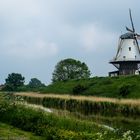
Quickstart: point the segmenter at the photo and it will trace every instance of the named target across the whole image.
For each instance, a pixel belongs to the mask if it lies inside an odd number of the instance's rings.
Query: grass
[[[97,133],[100,132],[100,134],[107,132],[107,133],[104,137],[104,138],[109,137],[116,138],[117,136],[116,134],[108,131],[104,128],[95,123],[68,118],[62,117],[57,116],[53,114],[47,114],[35,109],[35,110],[29,107],[17,104],[11,104],[11,102],[8,106],[8,103],[4,101],[3,104],[1,101],[0,106],[0,112],[1,114],[0,121],[13,126],[27,131],[32,132],[38,135],[43,136],[47,139],[49,140],[53,139],[51,140],[73,140],[82,139],[80,140],[90,139],[90,137],[95,139],[99,137]],[[17,134],[16,134],[17,136],[19,135]],[[8,132],[3,132],[6,133]]]
[[[140,119],[138,118],[133,118],[125,117],[117,116],[111,117],[107,116],[95,115],[96,114],[90,115],[83,115],[77,112],[70,112],[66,110],[64,110],[52,109],[52,112],[60,117],[63,116],[73,118],[79,119],[81,120],[85,120],[89,122],[96,122],[97,124],[110,126],[111,127],[117,130],[117,129],[121,129],[126,131],[128,130],[132,130],[136,132],[138,135],[140,132],[139,128],[140,124]]]
[[[18,91],[26,91],[38,92],[46,94],[51,94],[49,93],[58,94],[79,95],[92,96],[104,97],[115,98],[123,98],[136,99],[140,98],[140,75],[133,75],[131,76],[127,76],[109,77],[95,77],[87,79],[73,80],[66,81],[62,82],[57,82],[50,84],[50,85],[38,88],[29,88],[29,86],[24,86],[19,88]]]
[[[107,129],[105,125],[105,127],[95,122],[93,122],[86,120],[81,120],[65,116],[66,117],[62,116],[56,115],[52,113],[50,114],[42,112],[44,111],[38,110],[35,106],[35,109],[31,107],[25,106],[17,103],[10,100],[1,99],[0,102],[0,115],[1,113],[0,121],[2,122],[13,126],[36,134],[37,135],[43,136],[47,139],[52,140],[79,140],[77,139],[84,140],[97,140],[95,139],[102,140],[107,140],[105,139],[112,140],[124,140],[124,136],[125,138],[127,133],[127,137],[131,137],[135,138],[132,140],[138,140],[137,137],[139,133],[138,129],[136,134],[134,131],[132,136],[130,135],[131,131],[126,130],[127,132],[121,130],[119,131],[112,131]]]
[[[122,76],[118,77],[96,77],[88,79],[76,80],[72,80],[63,82],[59,82],[53,83],[47,86],[48,87],[41,88],[35,91],[39,91],[42,93],[48,93],[65,94],[69,94],[84,95],[88,95],[104,97],[119,98],[140,98],[140,76]],[[126,95],[122,96],[120,90],[122,86],[126,86],[126,88],[129,87],[129,90],[128,90]],[[75,88],[75,87],[79,86],[79,85],[83,87],[83,88],[75,93],[73,93],[73,91]]]
[[[0,122],[0,139],[5,140],[13,139],[16,140],[14,139],[27,140],[44,140],[44,138],[39,136],[35,136],[35,135],[29,132],[24,132],[26,131],[21,130],[10,125],[6,124]]]
[[[27,103],[42,105],[45,107],[53,108],[58,109],[67,110],[71,112],[76,112],[80,113],[84,115],[90,115],[94,114],[98,115],[99,114],[103,116],[113,117],[113,116],[132,117],[139,117],[140,113],[140,99],[118,99],[101,97],[85,96],[78,96],[64,95],[50,94],[46,94],[28,93],[15,93],[14,95],[19,97],[23,97],[25,101],[29,102]]]
[[[76,96],[65,94],[66,95],[56,94],[50,94],[52,93],[48,94],[35,93],[31,92],[18,92],[20,93],[15,93],[15,95],[31,97],[40,98],[56,98],[63,99],[67,100],[72,99],[80,101],[84,101],[87,100],[85,101],[100,102],[108,102],[118,104],[132,105],[136,106],[140,106],[140,99],[120,99],[110,98],[104,97],[88,96],[79,96],[81,95]]]

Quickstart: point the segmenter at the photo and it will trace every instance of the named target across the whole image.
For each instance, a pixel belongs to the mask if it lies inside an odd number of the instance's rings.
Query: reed
[[[115,132],[112,132],[102,127],[97,124],[92,122],[84,121],[79,120],[70,118],[60,117],[53,114],[47,114],[41,111],[42,110],[37,110],[33,108],[18,104],[12,103],[9,104],[7,101],[3,101],[5,102],[0,102],[0,115],[1,113],[0,121],[11,125],[26,131],[32,132],[36,134],[36,135],[43,136],[47,139],[60,140],[74,140],[81,139],[79,140],[92,139],[97,139],[102,140],[99,135],[98,133],[102,134],[106,133],[107,134],[103,136],[105,140],[106,138],[107,137],[114,138],[114,139],[111,140],[117,140],[115,139],[117,136],[118,137]]]
[[[0,98],[0,121],[11,125],[21,129],[35,133],[37,135],[44,136],[46,140],[47,139],[60,140],[78,140],[76,139],[85,140],[116,140],[132,139],[137,140],[137,139],[139,135],[135,134],[135,132],[130,131],[124,132],[126,131],[115,131],[109,130],[107,126],[102,127],[104,126],[97,124],[97,123],[84,120],[80,120],[73,118],[59,116],[52,113],[51,114],[45,113],[43,112],[45,111],[38,110],[35,108],[19,104],[16,103],[18,102],[13,102],[13,100],[9,100],[9,101]],[[41,101],[45,103],[49,102],[51,106],[52,104],[56,107],[56,105],[61,105],[57,107],[64,107],[72,110],[75,108],[80,107],[79,104],[80,102],[80,105],[86,107],[83,109],[91,108],[93,103],[89,103],[89,101],[82,102],[72,99],[51,98],[40,98],[25,96],[24,98],[31,102],[35,102],[39,104],[41,103]],[[104,102],[99,102],[101,103],[99,108],[102,107]],[[95,102],[97,107],[98,106],[98,102]],[[106,107],[106,105],[103,106]]]
[[[35,104],[43,105],[45,107],[67,110],[73,112],[78,112],[85,115],[96,114],[98,114],[106,116],[116,116],[120,115],[130,117],[134,116],[135,117],[140,115],[140,100],[120,99],[122,100],[116,99],[99,97],[87,96],[75,96],[65,95],[47,94],[48,95],[33,93],[15,93],[15,96],[20,96],[24,97],[24,100],[30,103]]]

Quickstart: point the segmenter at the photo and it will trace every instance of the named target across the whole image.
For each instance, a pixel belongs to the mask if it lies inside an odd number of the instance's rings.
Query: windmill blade
[[[136,37],[135,37],[137,47],[138,47],[139,52],[140,54],[140,50],[138,42]]]
[[[134,33],[132,30],[127,27],[126,26],[126,30],[130,32]]]
[[[131,23],[133,31],[134,33],[135,31],[135,30],[132,18],[131,9],[129,9],[129,12]]]

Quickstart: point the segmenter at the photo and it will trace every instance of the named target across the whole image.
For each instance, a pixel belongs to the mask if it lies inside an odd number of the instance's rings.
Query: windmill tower
[[[115,57],[109,63],[113,64],[118,70],[118,71],[109,72],[110,77],[111,76],[124,75],[137,75],[139,74],[140,56],[140,50],[139,45],[137,39],[140,39],[140,35],[135,32],[135,30],[132,18],[131,11],[129,8],[130,22],[131,20],[132,29],[129,29],[127,26],[126,29],[128,32],[120,36],[118,46],[117,52]]]

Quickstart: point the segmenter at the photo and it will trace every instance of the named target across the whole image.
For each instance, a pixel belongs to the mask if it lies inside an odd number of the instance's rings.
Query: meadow
[[[132,75],[134,76],[128,76],[110,77],[95,77],[87,79],[73,80],[52,83],[45,87],[37,88],[29,88],[28,86],[24,86],[19,89],[19,91],[31,91],[38,92],[46,94],[52,93],[57,94],[79,95],[92,96],[104,97],[115,98],[124,98],[135,99],[140,98],[140,76]]]
[[[140,118],[139,120],[140,112],[140,100],[138,99],[116,99],[99,97],[83,96],[60,95],[52,94],[47,94],[27,93],[15,93],[14,95],[18,97],[18,98],[23,97],[24,101],[26,101],[31,104],[34,104],[41,105],[48,108],[53,109],[55,114],[56,114],[60,117],[66,117],[70,116],[75,119],[75,118],[79,119],[83,121],[84,120],[91,122],[97,122],[95,123],[106,125],[110,127],[115,129],[119,129],[120,133],[122,133],[129,130],[133,131],[137,134],[136,135],[140,133],[140,128],[139,130],[140,124]]]
[[[111,133],[106,130],[100,127],[96,124],[95,123],[91,123],[84,121],[80,121],[75,119],[59,117],[53,114],[47,114],[41,111],[42,110],[37,110],[30,107],[25,106],[20,104],[16,104],[15,102],[8,102],[4,100],[1,100],[0,105],[0,115],[1,113],[0,121],[6,124],[11,125],[22,130],[31,132],[39,136],[43,136],[45,138],[49,140],[52,139],[57,139],[55,140],[64,139],[90,139],[90,137],[95,139],[99,137],[97,133],[98,132],[100,132],[105,133],[106,131],[106,136],[103,137],[107,137],[108,134],[107,133]],[[114,132],[114,135],[113,133],[112,137],[116,137]]]
[[[135,139],[133,140],[137,140],[139,139],[139,135],[134,131],[130,130],[122,131],[115,129],[117,130],[112,130],[107,128],[107,126],[102,125],[95,122],[96,121],[91,121],[84,119],[80,119],[66,115],[68,116],[58,115],[57,114],[52,112],[52,113],[45,112],[39,109],[22,104],[21,103],[19,97],[16,97],[17,100],[13,100],[13,98],[8,98],[5,95],[4,99],[0,99],[0,115],[1,113],[0,122],[1,122],[8,125],[13,126],[16,128],[26,131],[30,132],[38,136],[43,136],[39,138],[41,139],[54,140],[79,140],[77,139],[84,140],[104,140],[108,139],[113,140],[128,140],[131,138]]]

